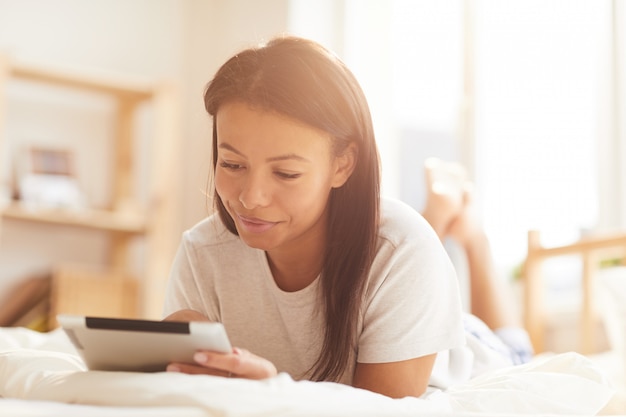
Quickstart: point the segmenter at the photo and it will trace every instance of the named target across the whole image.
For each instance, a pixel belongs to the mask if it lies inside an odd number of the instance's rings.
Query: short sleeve
[[[406,360],[442,351],[462,345],[465,341],[462,320],[462,308],[458,282],[451,261],[433,230],[419,214],[409,207],[410,213],[404,209],[393,212],[393,217],[382,226],[380,244],[371,272],[362,319],[362,330],[358,344],[357,361],[363,363],[380,363]]]

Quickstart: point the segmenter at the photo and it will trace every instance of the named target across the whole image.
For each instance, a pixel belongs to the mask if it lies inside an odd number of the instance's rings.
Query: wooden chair
[[[543,261],[549,258],[574,255],[582,258],[583,269],[582,274],[582,304],[579,321],[580,343],[580,353],[586,354],[593,353],[593,343],[594,327],[597,316],[597,308],[594,304],[596,297],[596,283],[595,277],[600,265],[601,256],[622,259],[626,259],[626,233],[618,233],[611,235],[585,237],[569,245],[545,247],[540,243],[540,232],[531,230],[528,234],[528,252],[523,268],[524,290],[524,318],[525,324],[536,352],[541,352],[545,350],[546,311],[545,306],[543,282],[541,268]]]

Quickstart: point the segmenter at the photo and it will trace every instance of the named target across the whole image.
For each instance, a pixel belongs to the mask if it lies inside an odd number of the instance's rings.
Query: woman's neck
[[[286,249],[277,249],[270,252],[266,252],[268,263],[274,279],[278,287],[284,291],[289,292],[297,291],[305,288],[311,284],[319,275],[322,271],[324,254],[323,247],[324,240],[318,238],[319,242],[309,242],[306,244],[294,245]]]
[[[269,265],[275,282],[280,289],[287,292],[293,292],[301,290],[310,285],[319,275],[321,271],[321,267],[317,266],[305,266],[296,262],[292,262],[278,263],[268,256]]]

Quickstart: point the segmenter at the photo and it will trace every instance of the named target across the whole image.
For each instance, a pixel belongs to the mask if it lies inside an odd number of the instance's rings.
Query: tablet
[[[61,314],[56,318],[90,370],[155,372],[163,371],[170,362],[181,362],[194,363],[193,356],[196,351],[201,349],[227,353],[233,351],[222,323],[209,322],[176,322],[94,317]]]

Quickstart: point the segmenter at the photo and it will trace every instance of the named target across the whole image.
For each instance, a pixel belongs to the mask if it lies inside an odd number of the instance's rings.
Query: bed
[[[241,417],[272,416],[315,417],[334,416],[426,416],[499,417],[526,415],[537,416],[559,416],[626,415],[626,404],[623,386],[623,352],[617,343],[611,351],[595,354],[540,352],[529,364],[490,371],[465,383],[445,390],[432,390],[421,398],[392,399],[370,392],[339,384],[295,381],[286,373],[263,381],[168,373],[141,373],[88,371],[61,330],[42,333],[24,328],[0,328],[0,416],[128,416],[135,417],[156,416],[230,416]],[[546,318],[541,295],[541,263],[548,257],[575,250],[586,254],[598,250],[626,248],[626,236],[588,240],[558,249],[540,246],[537,233],[530,233],[529,252],[524,268],[526,320],[537,348],[541,351],[541,330]],[[581,321],[584,329],[588,314],[595,314],[593,303],[587,299]],[[589,276],[584,287],[595,288],[588,280],[594,280],[593,268],[588,265]],[[621,312],[619,303],[612,303],[616,307],[611,314],[619,319]]]
[[[609,405],[614,392],[607,378],[594,363],[582,355],[571,353],[539,356],[529,364],[490,372],[446,391],[432,391],[424,398],[408,398],[396,400],[366,391],[338,384],[295,381],[285,374],[263,381],[165,373],[142,373],[85,371],[85,367],[60,330],[42,334],[23,328],[3,328],[0,334],[0,415],[25,416],[38,415],[183,416],[414,416],[465,415],[469,416],[544,415],[594,415]]]

